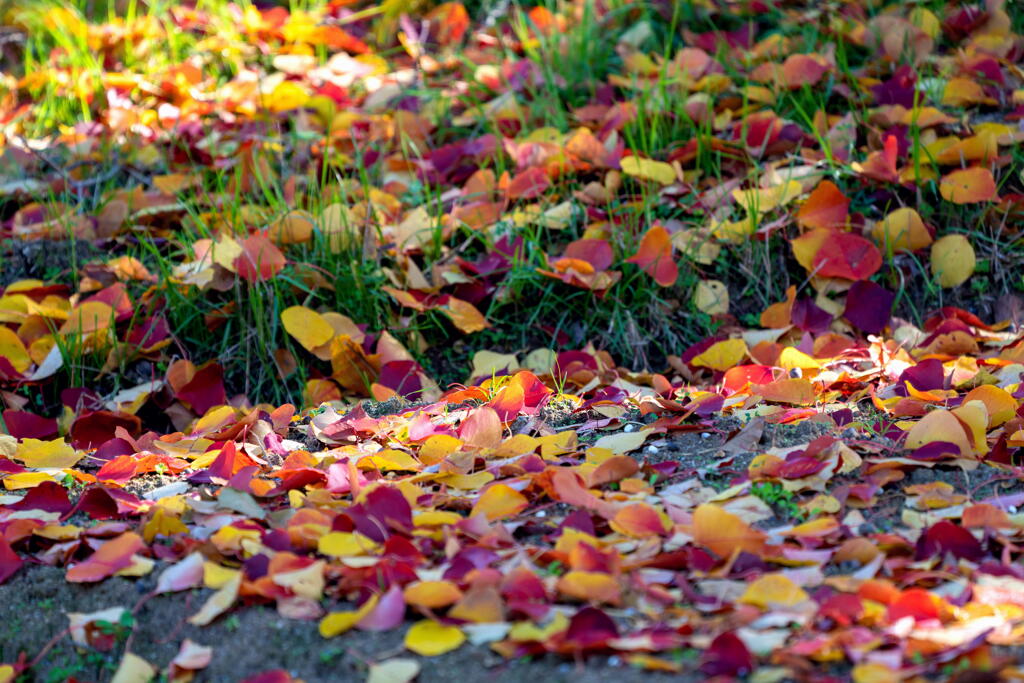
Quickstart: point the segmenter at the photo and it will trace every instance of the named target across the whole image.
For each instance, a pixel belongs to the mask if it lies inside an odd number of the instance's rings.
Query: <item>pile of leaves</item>
[[[22,74],[4,76],[0,106],[4,250],[89,243],[96,253],[50,273],[23,272],[0,284],[0,480],[0,584],[37,563],[65,568],[68,583],[156,575],[152,596],[206,590],[189,623],[203,626],[244,605],[267,604],[288,619],[317,621],[322,637],[405,628],[404,648],[424,658],[483,644],[505,657],[613,655],[642,669],[776,680],[808,678],[823,669],[860,682],[961,675],[1019,676],[1010,649],[1024,637],[1021,567],[1024,336],[1017,330],[1020,242],[1024,40],[1004,3],[875,7],[871,4],[567,2],[552,7],[334,3],[306,10],[214,3],[102,19],[46,2],[12,9],[5,19],[23,39]],[[123,652],[118,677],[189,680],[216,651],[187,639],[169,664]],[[131,623],[130,609],[71,614],[70,635],[79,647],[111,650],[110,624]],[[432,376],[432,352],[459,347],[469,362],[455,385]],[[0,680],[12,680],[46,661],[46,647],[0,664]],[[419,664],[404,657],[370,667],[389,681],[415,678]],[[258,680],[290,680],[281,670]]]

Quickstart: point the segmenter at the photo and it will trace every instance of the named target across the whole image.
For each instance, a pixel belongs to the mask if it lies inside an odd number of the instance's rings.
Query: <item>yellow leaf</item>
[[[371,539],[357,532],[332,532],[320,537],[318,544],[318,553],[332,557],[351,557],[372,554],[380,546]]]
[[[803,602],[809,598],[808,594],[790,579],[782,574],[768,574],[759,578],[749,585],[738,602],[754,605],[766,609],[775,606],[791,606]]]
[[[790,241],[795,259],[809,272],[814,270],[814,258],[823,245],[836,231],[831,228],[815,228]]]
[[[442,473],[436,477],[437,481],[442,482],[455,489],[464,490],[475,490],[480,489],[495,478],[492,473],[485,471],[482,471],[471,474],[461,474],[453,472]]]
[[[437,434],[429,437],[423,443],[418,453],[420,460],[423,464],[428,466],[436,464],[440,462],[459,449],[462,445],[462,441],[455,437],[443,434]]]
[[[188,623],[199,626],[204,626],[209,624],[218,616],[231,607],[237,598],[243,578],[242,573],[238,572],[214,594],[210,596],[199,611],[187,619]]]
[[[45,468],[64,468],[73,467],[84,455],[77,452],[61,438],[48,441],[26,438],[21,441],[14,458],[20,461],[27,467],[40,469]]]
[[[281,311],[281,319],[286,331],[300,343],[306,350],[311,352],[315,349],[331,340],[335,335],[335,330],[320,314],[304,306],[291,306]]]
[[[820,369],[821,365],[817,360],[810,356],[793,347],[787,346],[782,351],[776,363],[777,366],[788,370],[790,369],[799,368],[803,370],[815,370]]]
[[[56,481],[52,475],[46,472],[22,472],[9,475],[3,478],[3,482],[6,489],[11,490],[17,490],[29,488],[33,488],[41,483],[45,481]]]
[[[265,100],[266,108],[273,112],[279,112],[296,109],[303,106],[308,100],[309,96],[305,89],[298,83],[294,81],[283,81],[279,83]]]
[[[472,377],[477,377],[488,376],[505,371],[510,373],[518,370],[520,366],[516,354],[503,354],[487,350],[480,350],[475,353],[472,360],[473,368],[471,374]]]
[[[738,189],[733,191],[732,195],[738,204],[746,208],[749,214],[764,214],[780,206],[784,206],[800,195],[803,191],[801,183],[796,180],[790,180],[784,183],[768,188],[754,188],[743,190]]]
[[[961,285],[973,274],[976,266],[976,261],[974,249],[966,237],[960,234],[951,234],[941,238],[933,244],[931,252],[931,270],[933,275],[942,287],[949,288]]]
[[[675,170],[670,164],[635,156],[627,156],[620,161],[621,170],[628,175],[645,180],[653,180],[665,185],[673,184],[677,179]]]
[[[24,373],[30,366],[32,362],[27,349],[24,344],[15,332],[8,327],[0,326],[0,356],[6,358],[17,372]]]
[[[851,673],[853,683],[898,683],[904,679],[902,674],[883,665],[878,663],[869,662],[860,664],[854,667]]]
[[[381,471],[419,471],[421,468],[421,463],[408,453],[394,449],[387,449],[374,455],[363,458],[359,461],[361,467],[363,462],[372,463],[375,467]]]
[[[446,526],[454,524],[462,520],[462,516],[455,512],[436,510],[429,510],[418,513],[414,517],[414,526],[419,527]]]
[[[696,286],[693,297],[693,304],[699,310],[710,315],[727,314],[729,309],[729,295],[725,284],[717,280],[700,280]]]
[[[712,221],[709,227],[711,234],[717,239],[735,244],[745,244],[753,234],[755,234],[759,226],[758,220],[754,217],[748,216],[736,221]]]
[[[543,626],[539,626],[531,621],[516,622],[509,631],[508,638],[513,641],[520,642],[546,642],[550,637],[567,629],[569,625],[569,619],[563,612],[556,612],[547,624]]]
[[[741,338],[734,338],[717,342],[691,360],[690,364],[696,367],[705,367],[715,370],[724,371],[735,366],[741,362],[747,353],[746,343]]]
[[[613,454],[623,454],[637,449],[641,447],[650,433],[650,429],[644,429],[633,432],[620,432],[613,434],[603,436],[594,443],[595,448],[607,449]]]
[[[303,568],[285,572],[278,572],[272,576],[274,584],[289,589],[296,595],[316,602],[322,598],[325,584],[324,570],[327,564],[323,560],[319,560]]]
[[[131,652],[125,652],[118,668],[111,679],[111,683],[147,683],[153,679],[156,675],[157,671],[151,664],[141,657]]]
[[[370,666],[366,683],[408,683],[414,680],[419,675],[421,668],[420,663],[410,658],[396,658],[379,663]]]
[[[938,38],[941,31],[941,22],[934,13],[923,7],[917,7],[912,10],[908,16],[908,20],[915,26],[921,30],[933,39]]]
[[[947,201],[958,204],[978,203],[998,200],[997,184],[990,170],[982,167],[975,166],[969,168],[955,170],[942,177],[939,187],[941,196]]]
[[[373,594],[358,610],[342,612],[331,612],[322,619],[319,625],[320,635],[325,638],[330,638],[346,632],[352,628],[375,608],[379,600],[379,595]]]
[[[431,620],[423,620],[411,626],[404,640],[405,647],[411,651],[422,656],[437,656],[455,650],[465,642],[466,636],[458,627],[443,625]]]
[[[206,561],[203,565],[203,583],[205,587],[212,589],[220,589],[239,574],[241,570],[232,569],[221,565],[215,562]]]
[[[911,208],[900,208],[890,213],[882,220],[876,223],[872,230],[872,236],[877,244],[884,250],[890,249],[894,252],[912,252],[932,244],[932,238],[923,221],[917,211]]]

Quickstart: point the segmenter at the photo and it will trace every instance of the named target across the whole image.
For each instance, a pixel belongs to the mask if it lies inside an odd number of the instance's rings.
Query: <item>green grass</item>
[[[165,312],[174,335],[171,353],[199,361],[216,357],[226,366],[229,388],[263,400],[298,402],[306,379],[330,368],[300,348],[281,326],[280,312],[293,304],[342,313],[373,332],[389,330],[444,381],[463,380],[441,366],[483,348],[508,351],[581,346],[593,341],[629,366],[657,367],[724,323],[696,310],[689,301],[699,280],[718,279],[730,287],[735,317],[751,322],[795,283],[802,298],[816,294],[785,242],[795,228],[737,245],[724,244],[716,261],[706,265],[681,256],[679,281],[666,289],[626,262],[648,227],[658,221],[691,231],[707,228],[713,216],[695,203],[697,194],[727,181],[742,162],[749,168],[744,187],[757,187],[764,167],[757,158],[737,162],[710,147],[712,138],[730,139],[738,119],[725,125],[715,117],[690,116],[702,100],[716,104],[716,94],[699,92],[670,71],[686,31],[733,30],[753,24],[762,39],[775,34],[788,40],[791,53],[819,52],[834,44],[837,68],[817,85],[779,92],[772,111],[801,128],[825,154],[822,170],[851,198],[851,210],[875,221],[900,205],[915,205],[929,224],[969,235],[984,266],[967,293],[982,295],[1024,289],[1018,268],[1022,252],[1020,239],[993,220],[988,208],[959,207],[938,200],[936,183],[926,184],[913,194],[894,187],[882,196],[841,161],[814,123],[819,112],[850,111],[858,128],[869,119],[870,97],[845,98],[841,89],[855,87],[872,54],[833,31],[824,12],[794,22],[784,9],[757,15],[726,15],[689,3],[669,3],[666,15],[653,5],[617,1],[570,4],[549,0],[541,4],[559,17],[575,16],[564,30],[542,31],[529,18],[530,3],[513,3],[497,53],[510,62],[521,58],[540,77],[516,89],[494,91],[472,78],[479,64],[461,54],[452,73],[421,74],[404,94],[418,98],[435,146],[490,134],[500,139],[510,131],[486,111],[500,97],[511,98],[520,113],[518,143],[545,126],[567,135],[580,125],[573,110],[610,93],[635,107],[635,117],[618,132],[626,149],[661,161],[692,140],[698,140],[696,158],[683,165],[692,188],[666,202],[658,185],[626,177],[618,199],[593,209],[613,221],[610,238],[623,279],[601,299],[537,273],[587,229],[584,204],[573,197],[595,174],[559,179],[544,196],[528,202],[546,209],[569,199],[575,206],[574,219],[562,230],[504,221],[486,231],[459,227],[446,240],[442,215],[452,206],[449,185],[416,178],[400,198],[403,212],[422,205],[431,219],[422,253],[399,254],[394,245],[363,249],[363,232],[380,238],[390,217],[351,227],[354,235],[339,243],[319,229],[310,243],[287,248],[289,266],[271,282],[235,283],[224,291],[203,291],[177,283],[174,269],[191,255],[196,242],[224,231],[241,236],[293,210],[309,211],[320,229],[327,206],[366,207],[364,188],[382,188],[391,163],[426,164],[432,150],[411,139],[342,140],[343,151],[327,152],[322,162],[296,169],[293,157],[312,158],[311,147],[321,142],[313,114],[306,129],[291,118],[257,112],[255,142],[241,140],[207,123],[199,144],[178,137],[152,161],[141,163],[137,149],[106,143],[83,154],[56,145],[38,152],[40,167],[66,176],[67,188],[36,197],[42,204],[70,207],[66,214],[95,215],[123,189],[149,183],[151,175],[201,169],[201,185],[176,197],[185,210],[179,226],[120,237],[109,248],[141,259],[159,278],[154,290],[132,283],[131,296]],[[24,73],[62,74],[26,86],[36,105],[21,131],[31,139],[103,115],[105,96],[99,78],[105,66],[82,26],[123,19],[144,19],[164,28],[162,35],[110,47],[105,56],[124,70],[161,74],[194,52],[204,37],[167,24],[168,0],[150,3],[36,0],[7,7],[26,32]],[[502,235],[524,241],[495,296],[483,305],[493,329],[462,338],[443,314],[402,309],[381,287],[393,283],[407,257],[429,278],[456,256],[471,261],[489,253]],[[897,309],[919,324],[933,308],[964,297],[935,286],[925,256],[889,254],[876,280],[897,292]],[[62,339],[62,384],[82,386],[97,382],[108,348],[89,349]],[[754,104],[740,88],[752,63],[721,45],[716,55],[731,83],[725,95],[743,112]],[[196,9],[211,14],[215,36],[229,46],[248,42],[224,2],[200,0]],[[191,155],[197,150],[228,160],[246,143],[267,172],[256,173],[245,191],[240,164],[211,168]],[[206,54],[203,72],[221,86],[237,75],[242,61],[227,50]],[[1010,172],[1001,173],[1003,193],[1020,191],[1024,151],[1009,147]],[[497,153],[479,164],[499,176],[517,173],[516,161],[499,146]],[[933,167],[915,123],[908,129],[915,169]],[[653,79],[627,71],[630,49],[659,66]],[[281,379],[272,355],[280,349],[292,352],[298,369]],[[127,353],[107,381],[116,389],[133,358]],[[759,207],[738,207],[714,217],[736,220]],[[292,0],[290,10],[315,11],[318,3]],[[805,163],[803,146],[788,151],[791,164]],[[762,224],[784,216],[791,206],[764,214]],[[469,7],[476,17],[490,10],[488,2]],[[256,64],[270,65],[270,54],[250,57]],[[466,85],[453,93],[445,88],[461,77]],[[393,58],[401,53],[387,44],[381,54]]]

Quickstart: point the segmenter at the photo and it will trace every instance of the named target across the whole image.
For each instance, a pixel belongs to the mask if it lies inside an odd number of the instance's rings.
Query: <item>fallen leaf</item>
[[[947,288],[956,287],[967,281],[974,272],[976,265],[975,253],[973,247],[965,236],[958,234],[951,234],[941,238],[932,245],[931,256],[931,272],[941,286]]]
[[[994,201],[998,199],[996,184],[991,172],[987,168],[975,167],[954,171],[942,177],[939,188],[941,196],[947,201],[957,204],[967,204]]]
[[[422,620],[412,625],[405,636],[404,643],[405,647],[411,651],[422,656],[437,656],[457,649],[465,642],[466,636],[458,627],[440,624],[432,620]]]

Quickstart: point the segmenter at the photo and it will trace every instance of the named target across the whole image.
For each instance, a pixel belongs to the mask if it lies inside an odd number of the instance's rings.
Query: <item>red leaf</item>
[[[105,463],[101,469],[96,473],[97,480],[106,483],[111,483],[119,485],[123,485],[129,481],[136,473],[136,458],[131,455],[122,455],[114,458]]]
[[[12,549],[2,534],[0,534],[0,584],[2,584],[15,573],[16,573],[23,563],[23,561]]]
[[[882,266],[882,257],[876,246],[867,239],[851,233],[837,231],[824,242],[814,257],[813,266],[819,276],[844,278],[851,280],[866,280]]]
[[[811,229],[816,228],[842,228],[846,223],[850,201],[832,181],[825,180],[818,185],[801,207],[797,214],[797,221],[800,226]]]
[[[68,570],[66,577],[67,581],[77,583],[100,581],[131,565],[133,555],[145,547],[142,538],[133,532],[127,532],[106,542],[91,556],[86,560],[75,565]]]
[[[643,237],[635,255],[626,261],[636,264],[655,279],[660,286],[667,287],[674,285],[678,276],[678,268],[672,257],[672,245],[669,233],[663,226],[655,225],[648,230]]]
[[[887,615],[888,621],[893,622],[907,616],[913,617],[915,621],[926,621],[939,619],[941,615],[939,599],[926,590],[918,588],[911,588],[903,592],[889,604]]]
[[[235,260],[233,264],[238,274],[248,282],[254,282],[267,280],[276,275],[282,270],[286,262],[285,254],[265,236],[261,234],[254,234],[239,243],[244,251]]]
[[[115,437],[118,428],[124,428],[130,435],[135,436],[141,433],[142,427],[141,418],[125,413],[102,410],[88,413],[80,416],[72,423],[69,434],[72,447],[80,449],[88,449],[97,447]]]
[[[754,658],[742,640],[732,632],[726,632],[715,638],[702,657],[701,672],[710,676],[738,676],[751,672],[754,666]]]
[[[189,406],[198,415],[203,415],[212,407],[223,405],[227,402],[226,393],[223,382],[223,368],[218,364],[212,361],[198,369],[189,381],[176,392],[176,398]]]
[[[618,637],[618,630],[614,621],[603,611],[597,608],[588,606],[581,609],[572,617],[565,635],[566,642],[578,648],[583,649],[603,646],[607,641]]]
[[[926,530],[919,538],[914,559],[921,560],[948,553],[952,554],[956,558],[977,561],[984,557],[985,553],[980,543],[974,535],[969,531],[948,520],[941,520]]]
[[[48,440],[57,436],[58,428],[56,419],[42,417],[27,411],[7,409],[3,411],[3,421],[7,428],[7,433],[19,439],[30,438]]]

